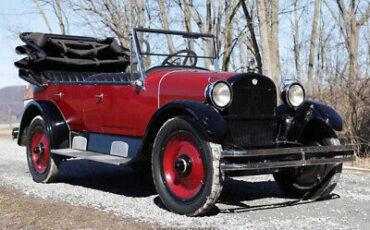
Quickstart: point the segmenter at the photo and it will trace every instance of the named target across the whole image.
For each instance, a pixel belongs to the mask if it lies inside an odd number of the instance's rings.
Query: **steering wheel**
[[[172,66],[180,66],[175,62],[177,61],[181,58],[179,57],[171,61],[169,60],[173,57],[182,53],[186,53],[187,55],[183,61],[181,66],[185,66],[189,59],[193,59],[190,65],[188,66],[195,67],[197,63],[197,56],[195,52],[189,49],[184,49],[179,51],[178,51],[169,55],[162,63],[162,66],[167,66],[165,65]]]

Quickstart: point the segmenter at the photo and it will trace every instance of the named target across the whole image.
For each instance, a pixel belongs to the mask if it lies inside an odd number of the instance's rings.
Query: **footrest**
[[[122,166],[127,164],[131,159],[127,158],[120,157],[107,154],[104,154],[90,151],[86,151],[78,150],[68,148],[66,149],[55,149],[51,150],[51,153],[58,155],[59,155],[78,158],[99,162]]]

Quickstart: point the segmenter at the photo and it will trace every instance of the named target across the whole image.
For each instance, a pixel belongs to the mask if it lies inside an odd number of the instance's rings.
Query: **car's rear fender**
[[[319,134],[326,136],[335,136],[334,130],[341,131],[343,126],[343,122],[341,118],[338,113],[328,106],[320,102],[312,101],[304,101],[304,105],[295,111],[293,111],[286,105],[280,105],[277,110],[279,115],[284,117],[283,126],[281,130],[284,130],[280,137],[282,139],[292,141],[302,141],[302,139],[308,138],[307,135],[315,135]],[[290,120],[285,118],[290,117],[292,118]]]
[[[39,115],[42,116],[45,121],[50,137],[49,143],[52,149],[67,148],[69,147],[69,129],[68,125],[59,109],[53,102],[44,100],[40,100],[38,101],[32,101],[28,103],[23,112],[20,124],[18,138],[18,144],[23,146],[27,144],[26,143],[27,130],[33,118]]]
[[[176,116],[188,116],[192,118],[197,122],[199,127],[202,127],[199,131],[203,132],[204,136],[208,141],[216,143],[222,143],[223,139],[227,133],[227,127],[226,122],[220,113],[214,108],[210,106],[203,102],[194,100],[175,100],[167,103],[159,108],[154,114],[148,124],[146,130],[141,149],[138,154],[146,154],[151,151],[151,147],[158,132],[162,125],[169,119]]]

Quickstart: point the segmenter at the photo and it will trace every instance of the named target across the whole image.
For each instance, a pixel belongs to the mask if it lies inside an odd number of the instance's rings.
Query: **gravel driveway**
[[[78,159],[66,161],[61,163],[58,177],[56,182],[51,184],[38,184],[33,182],[28,171],[25,153],[25,148],[17,146],[15,141],[0,137],[0,186],[16,189],[26,194],[31,194],[46,199],[68,202],[73,205],[89,207],[114,213],[118,216],[127,217],[137,221],[150,223],[165,227],[202,227],[226,229],[370,229],[370,173],[344,170],[339,184],[329,199],[317,202],[299,201],[286,198],[278,188],[272,177],[268,175],[227,179],[225,186],[219,201],[208,217],[185,217],[168,212],[162,204],[153,186],[150,175],[139,175],[132,172],[130,168],[122,168]]]

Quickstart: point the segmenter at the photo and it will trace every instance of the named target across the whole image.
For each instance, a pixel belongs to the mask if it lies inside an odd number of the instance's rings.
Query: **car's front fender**
[[[223,139],[227,133],[227,126],[226,122],[220,113],[216,109],[205,103],[200,101],[192,100],[176,100],[167,103],[159,108],[154,114],[148,124],[146,130],[143,140],[143,143],[139,152],[139,154],[147,155],[146,153],[150,152],[150,147],[154,140],[159,130],[164,123],[169,119],[176,116],[188,116],[194,119],[198,125],[199,131],[203,133],[205,138],[207,138],[207,141],[218,143],[222,143]]]
[[[175,100],[167,103],[158,109],[151,119],[148,125],[146,133],[153,129],[154,126],[162,125],[166,120],[174,116],[178,116],[185,115],[189,116],[196,120],[200,126],[205,129],[207,138],[210,138],[210,141],[216,142],[220,142],[227,133],[227,127],[226,122],[220,113],[214,108],[203,102],[194,100]]]
[[[332,130],[341,131],[343,127],[343,123],[342,119],[337,112],[327,105],[320,102],[307,100],[301,107],[294,111],[291,110],[288,106],[284,104],[279,106],[276,113],[286,119],[281,123],[286,126],[285,135],[282,139],[293,140],[298,140],[303,136],[305,131],[314,125],[322,128],[329,132],[333,133]],[[287,120],[288,114],[291,120]]]

